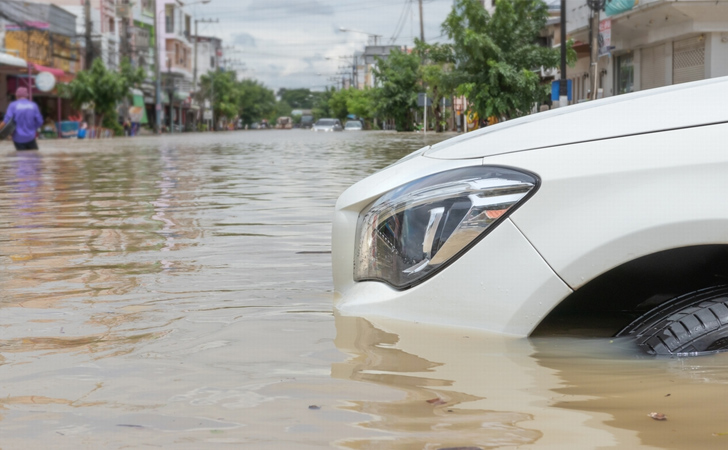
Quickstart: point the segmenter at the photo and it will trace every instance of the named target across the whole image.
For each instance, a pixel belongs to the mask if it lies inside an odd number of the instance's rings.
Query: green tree
[[[441,27],[453,43],[455,67],[453,74],[458,94],[465,95],[480,117],[495,116],[509,118],[527,114],[535,104],[547,98],[548,89],[533,70],[542,66],[550,68],[558,66],[560,50],[537,45],[537,39],[548,18],[547,6],[540,0],[498,0],[492,17],[483,7],[479,0],[456,0],[452,10]]]
[[[116,108],[121,101],[130,94],[130,89],[140,85],[146,77],[142,68],[134,69],[128,60],[122,60],[119,72],[108,70],[102,59],[98,58],[93,61],[91,69],[79,72],[74,80],[67,84],[59,86],[62,95],[71,99],[72,106],[76,109],[81,109],[82,105],[92,105],[97,124],[116,130],[120,130],[117,118]]]
[[[329,101],[333,96],[337,89],[328,87],[322,92],[316,92],[314,96],[314,104],[312,109],[313,115],[316,120],[323,117],[333,117],[333,113],[329,105]]]
[[[274,109],[268,117],[270,123],[276,123],[278,117],[290,117],[293,108],[286,101],[280,100],[275,104]]]
[[[231,71],[216,71],[205,74],[200,77],[200,88],[203,93],[203,97],[211,99],[211,103],[215,118],[226,118],[231,121],[237,116],[240,105],[240,91],[238,88],[235,72]],[[217,122],[213,125],[217,130]]]
[[[374,98],[377,111],[381,116],[394,119],[397,131],[411,131],[413,127],[413,111],[417,103],[417,94],[421,88],[420,86],[419,71],[420,60],[417,55],[405,53],[394,49],[385,60],[378,57],[378,62],[374,72],[380,85],[374,92]]]
[[[347,106],[348,112],[355,115],[369,124],[375,116],[375,110],[376,106],[374,98],[374,94],[375,90],[370,88],[363,89],[352,89],[347,100]]]
[[[416,39],[415,53],[422,59],[423,63],[420,67],[419,75],[422,80],[428,99],[431,99],[433,104],[432,108],[437,132],[443,131],[444,113],[442,103],[444,98],[450,98],[455,94],[457,86],[452,70],[454,62],[454,52],[452,44],[427,44]]]
[[[331,111],[333,117],[335,117],[343,121],[349,113],[348,111],[347,102],[350,96],[350,92],[353,89],[343,89],[333,93],[331,97],[328,102],[330,111]]]
[[[287,103],[294,109],[309,109],[313,108],[314,100],[314,96],[310,89],[305,88],[295,89],[290,89],[282,88],[278,90],[278,95],[281,101],[285,101]]]
[[[239,92],[239,115],[244,125],[249,125],[273,114],[276,107],[276,100],[273,91],[267,88],[261,83],[256,80],[248,79],[244,79],[237,83],[237,88]]]

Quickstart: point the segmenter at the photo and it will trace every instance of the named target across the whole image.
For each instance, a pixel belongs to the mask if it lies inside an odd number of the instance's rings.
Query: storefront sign
[[[48,72],[40,72],[36,77],[35,82],[36,88],[43,92],[49,92],[53,90],[55,86],[56,82],[56,78],[52,73]]]

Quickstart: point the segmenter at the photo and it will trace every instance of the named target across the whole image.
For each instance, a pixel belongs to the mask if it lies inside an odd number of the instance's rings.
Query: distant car
[[[322,118],[317,121],[312,127],[313,131],[321,131],[328,132],[339,131],[343,131],[343,128],[339,119],[329,118]]]
[[[346,122],[345,127],[345,131],[359,131],[363,130],[363,127],[361,121],[357,120],[350,120]]]
[[[333,222],[332,255],[336,308],[341,315],[390,317],[420,323],[482,329],[514,336],[575,334],[599,337],[622,337],[622,342],[649,353],[676,356],[704,354],[728,350],[728,154],[725,143],[728,135],[728,109],[720,92],[728,92],[728,76],[616,96],[509,120],[423,148],[350,187],[339,197]]]
[[[313,116],[309,115],[303,115],[301,118],[300,124],[302,128],[308,129],[312,127],[313,125]]]

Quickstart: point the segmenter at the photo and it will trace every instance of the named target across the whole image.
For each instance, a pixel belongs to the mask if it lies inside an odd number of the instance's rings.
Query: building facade
[[[174,131],[181,130],[194,121],[194,114],[191,110],[191,95],[193,90],[192,81],[193,76],[192,27],[192,18],[184,9],[181,3],[174,0],[157,0],[158,40],[156,44],[159,54],[161,76],[164,93],[164,118],[165,125]]]
[[[728,75],[728,2],[710,0],[612,0],[600,14],[600,55],[598,63],[598,93],[603,97],[686,82]],[[590,11],[584,0],[567,0],[567,32],[574,41],[579,58],[576,67],[566,69],[574,87],[573,102],[588,98],[590,84],[589,75]]]
[[[68,117],[71,113],[69,100],[61,98],[56,87],[41,89],[36,85],[35,75],[42,72],[52,73],[58,83],[72,80],[77,72],[82,69],[83,59],[76,35],[76,17],[64,9],[53,4],[6,0],[0,0],[0,7],[3,13],[2,34],[2,43],[4,59],[13,58],[10,64],[4,63],[0,69],[0,87],[2,95],[0,99],[0,111],[5,111],[17,87],[27,87],[44,116],[56,121],[60,121]]]

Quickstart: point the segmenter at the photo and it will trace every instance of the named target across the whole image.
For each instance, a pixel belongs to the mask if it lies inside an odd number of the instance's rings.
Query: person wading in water
[[[38,150],[36,138],[36,130],[43,125],[43,118],[36,103],[33,102],[28,99],[28,91],[26,87],[21,87],[16,90],[16,100],[9,105],[3,121],[0,124],[0,129],[12,120],[15,124],[15,130],[12,137],[16,150]]]

